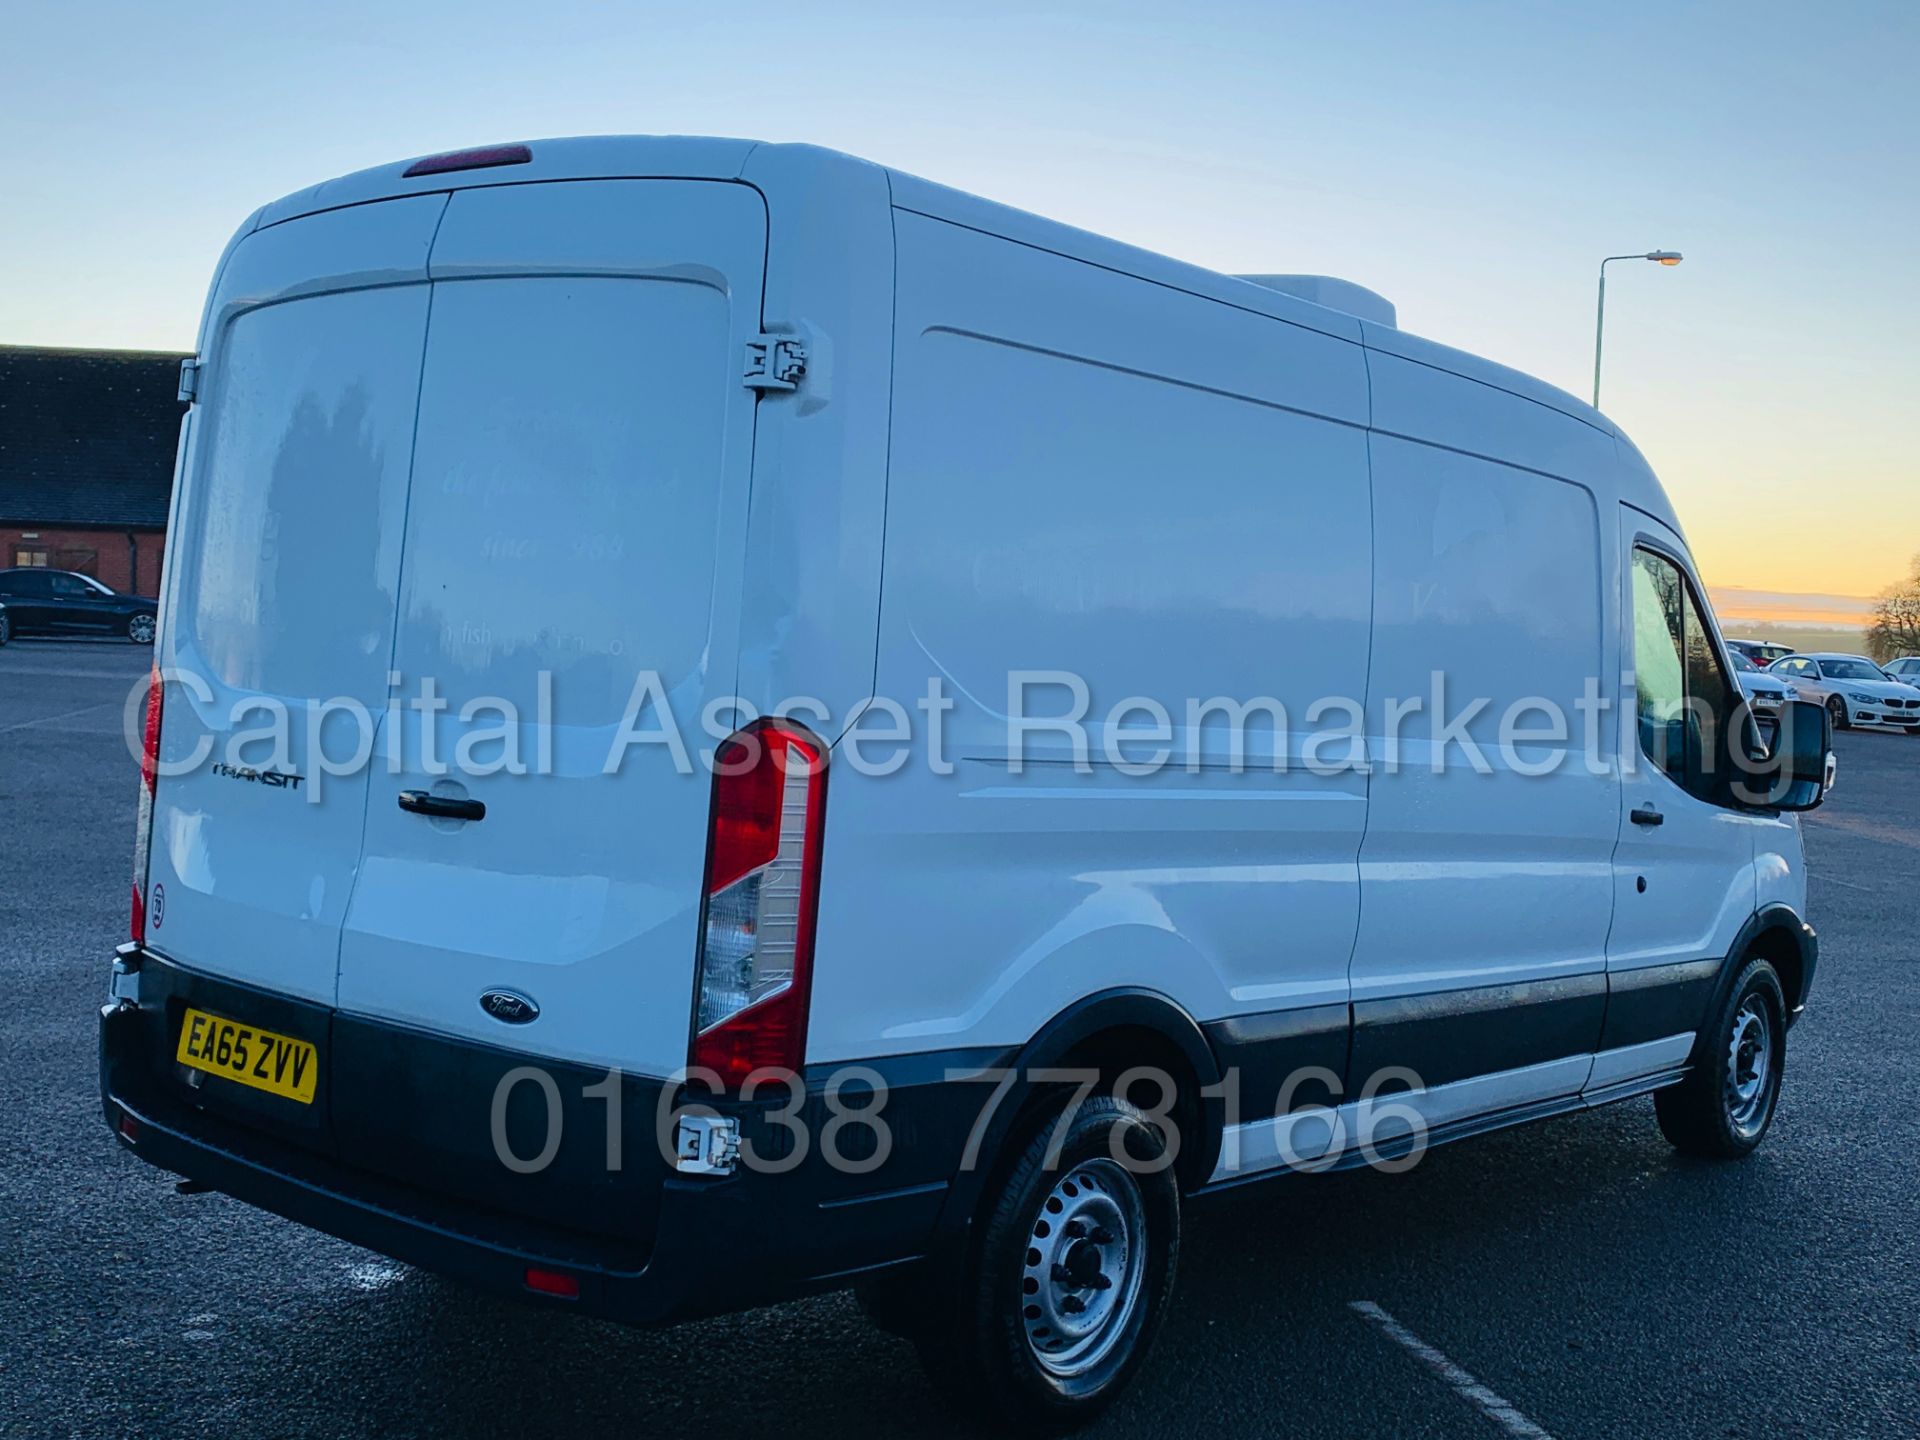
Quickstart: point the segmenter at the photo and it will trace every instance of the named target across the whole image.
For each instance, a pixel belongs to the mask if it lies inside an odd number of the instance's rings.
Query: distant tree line
[[[1906,655],[1920,654],[1920,555],[1915,555],[1907,578],[1882,593],[1875,602],[1866,638],[1869,654],[1878,661],[1884,662]]]

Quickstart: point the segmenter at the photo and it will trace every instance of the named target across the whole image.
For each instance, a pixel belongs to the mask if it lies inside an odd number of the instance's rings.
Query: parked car
[[[15,635],[118,634],[138,644],[151,644],[155,638],[157,601],[115,591],[95,579],[77,572],[41,567],[0,568],[0,598],[6,602]]]
[[[1736,638],[1729,638],[1726,642],[1729,649],[1744,654],[1759,666],[1764,667],[1785,656],[1795,653],[1792,647],[1777,643]]]
[[[11,616],[5,604],[0,602],[0,646],[4,646],[11,637],[12,629]]]
[[[1920,686],[1920,656],[1909,655],[1898,658],[1881,667],[1888,676],[1898,682],[1910,685]]]
[[[1785,703],[1800,698],[1794,686],[1784,678],[1770,673],[1729,642],[1728,657],[1734,673],[1733,678],[1757,715],[1776,718]]]
[[[1171,1297],[1186,1198],[1646,1095],[1674,1147],[1723,1160],[1752,1152],[1774,1117],[1788,1038],[1818,965],[1797,815],[1824,795],[1826,712],[1789,705],[1781,791],[1750,802],[1733,779],[1739,702],[1676,515],[1656,476],[1609,420],[1547,384],[1398,330],[1380,296],[1217,275],[817,147],[687,138],[591,138],[506,146],[381,167],[281,199],[247,222],[220,263],[182,389],[193,397],[176,483],[166,653],[217,658],[196,692],[154,677],[128,942],[115,958],[100,1034],[104,1118],[130,1154],[213,1189],[495,1292],[571,1314],[660,1323],[853,1284],[871,1317],[910,1339],[943,1388],[1047,1430],[1089,1421],[1138,1370]],[[264,768],[219,758],[232,712],[274,700],[297,758],[342,698],[392,729],[380,764]],[[1375,773],[1315,749],[1315,700],[1429,696],[1437,669],[1474,704],[1370,718],[1367,743],[1420,746],[1421,762]],[[1597,676],[1614,714],[1604,765],[1583,765],[1583,738],[1494,743],[1502,712],[1583,708]],[[942,724],[891,766],[847,728],[940,686]],[[1085,746],[1046,695],[1010,700],[1016,677],[1069,673],[1113,711]],[[433,760],[500,746],[502,705],[557,774]],[[700,733],[736,695],[761,715],[722,741],[712,773],[658,737]],[[1140,777],[1143,696],[1160,696],[1179,783]],[[1209,696],[1270,701],[1304,726],[1206,724]],[[1485,777],[1461,753],[1451,719],[1484,711]],[[115,1215],[141,1231],[169,1223],[158,1205]],[[179,1235],[148,1248],[191,1267]],[[425,676],[440,704],[400,703]]]
[[[1803,699],[1824,703],[1836,728],[1859,726],[1920,731],[1920,688],[1890,680],[1873,661],[1863,656],[1834,653],[1796,654],[1774,662],[1768,672],[1792,684]]]

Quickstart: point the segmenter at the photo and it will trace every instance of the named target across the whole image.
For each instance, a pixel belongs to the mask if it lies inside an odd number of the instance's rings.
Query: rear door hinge
[[[789,392],[797,389],[807,367],[807,350],[795,337],[763,333],[747,342],[744,385],[761,392]]]
[[[192,403],[197,399],[199,388],[201,369],[201,362],[195,357],[186,357],[180,363],[178,389],[178,399],[183,402]]]

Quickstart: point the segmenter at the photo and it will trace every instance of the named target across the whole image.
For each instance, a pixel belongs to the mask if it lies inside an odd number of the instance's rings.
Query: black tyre
[[[1826,702],[1833,729],[1842,730],[1850,728],[1847,706],[1841,696],[1833,695]]]
[[[1004,1178],[988,1195],[971,1255],[957,1281],[956,1303],[940,1305],[947,1321],[918,1331],[914,1340],[930,1377],[943,1394],[990,1409],[999,1420],[1029,1433],[1057,1433],[1088,1423],[1117,1396],[1140,1366],[1161,1323],[1174,1281],[1179,1243],[1179,1190],[1160,1135],[1137,1108],[1109,1096],[1086,1100],[1057,1135],[1053,1114],[1026,1141]]]
[[[0,611],[0,646],[4,646],[11,639],[11,619],[4,611]]]
[[[156,619],[154,615],[142,612],[130,616],[126,623],[125,632],[127,637],[132,643],[150,645],[154,642],[156,631]]]
[[[1655,1093],[1656,1114],[1663,1134],[1680,1152],[1706,1158],[1742,1158],[1757,1148],[1769,1128],[1776,1109],[1785,1061],[1784,991],[1773,967],[1763,959],[1754,959],[1742,968],[1718,1013],[1696,1041],[1691,1070],[1684,1081]]]

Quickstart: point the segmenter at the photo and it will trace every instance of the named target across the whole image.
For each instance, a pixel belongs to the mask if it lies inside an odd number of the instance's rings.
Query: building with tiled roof
[[[81,571],[118,590],[157,595],[177,441],[184,407],[178,398],[179,353],[0,346],[0,567],[29,563]]]

